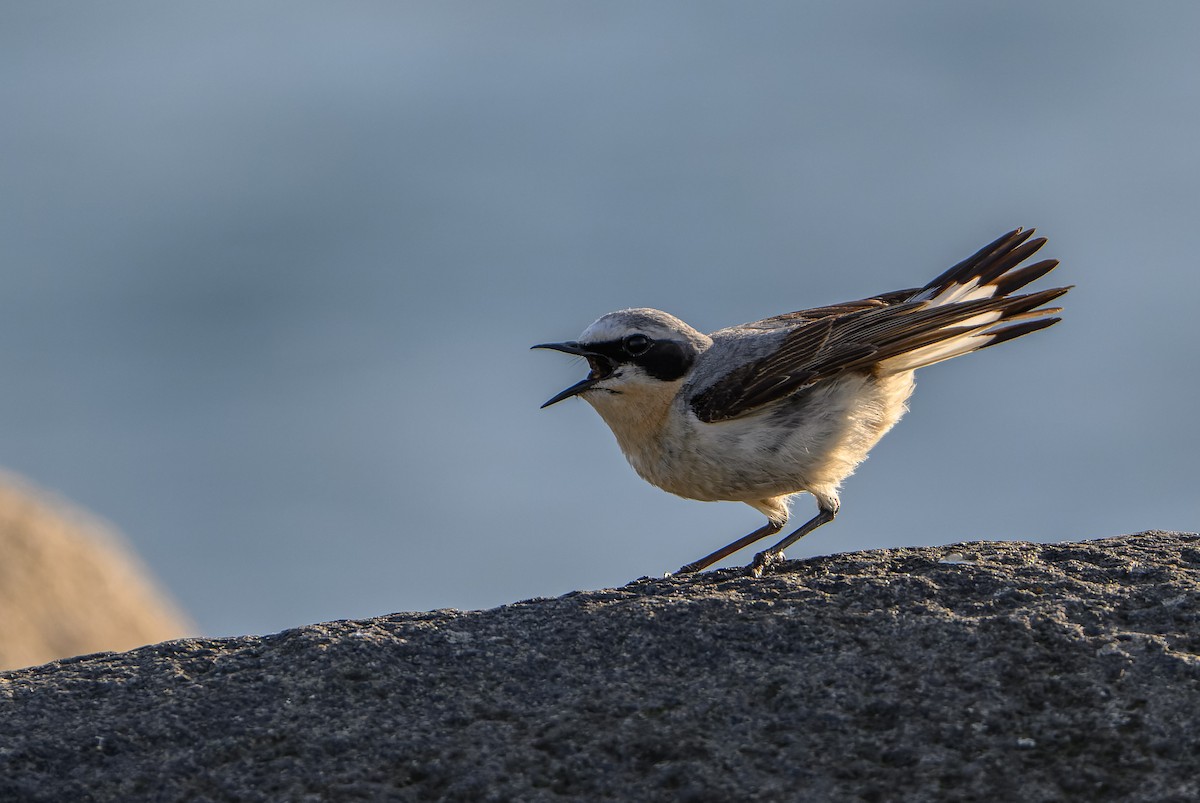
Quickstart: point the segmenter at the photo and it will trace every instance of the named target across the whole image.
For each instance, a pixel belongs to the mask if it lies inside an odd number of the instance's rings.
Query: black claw
[[[783,553],[772,550],[769,550],[758,553],[755,557],[753,561],[748,567],[750,575],[754,577],[760,577],[765,571],[782,562],[785,560]]]

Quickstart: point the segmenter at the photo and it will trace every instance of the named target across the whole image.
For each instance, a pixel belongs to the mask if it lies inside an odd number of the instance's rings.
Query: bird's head
[[[543,404],[543,408],[573,396],[580,396],[595,406],[625,395],[634,395],[675,385],[688,374],[697,356],[711,345],[711,339],[677,318],[661,311],[642,308],[608,313],[589,326],[576,341],[540,344],[531,348],[556,350],[586,358],[591,369],[587,377],[559,393]]]

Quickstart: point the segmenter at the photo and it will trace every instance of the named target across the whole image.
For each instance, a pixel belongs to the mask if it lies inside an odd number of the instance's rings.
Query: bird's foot
[[[672,574],[677,575],[682,575],[696,573],[701,567],[696,561],[685,565]]]
[[[764,572],[777,565],[783,563],[786,559],[782,551],[767,550],[757,554],[748,568],[749,574],[754,577],[760,577]]]

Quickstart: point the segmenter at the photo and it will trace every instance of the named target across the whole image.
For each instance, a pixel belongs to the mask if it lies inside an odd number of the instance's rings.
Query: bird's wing
[[[743,325],[738,328],[768,329],[791,328],[821,318],[841,316],[849,313],[892,305],[909,300],[922,291],[920,287],[878,295],[865,299],[786,313]]]
[[[1006,295],[1048,272],[1056,263],[1050,260],[1013,271],[1018,264],[1045,242],[1041,239],[1025,243],[1030,233],[1019,230],[1006,235],[920,289],[893,292],[859,301],[791,313],[749,325],[748,329],[790,329],[773,352],[740,366],[699,391],[691,401],[693,411],[702,422],[711,423],[736,418],[814,384],[849,371],[910,370],[994,344],[1049,326],[1060,319],[1049,317],[1058,308],[1040,308],[1070,288],[1056,288],[1020,296]]]

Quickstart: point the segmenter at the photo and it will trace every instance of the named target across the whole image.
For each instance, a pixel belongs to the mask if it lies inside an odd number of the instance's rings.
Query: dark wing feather
[[[985,246],[970,257],[953,266],[923,287],[895,291],[860,300],[786,313],[746,325],[766,329],[795,325],[821,317],[838,316],[857,311],[894,305],[918,299],[930,299],[955,285],[963,285],[974,282],[995,287],[994,297],[1007,296],[1044,275],[1057,266],[1058,260],[1044,260],[1017,270],[1013,269],[1048,242],[1044,237],[1028,240],[1036,230],[1017,228]]]
[[[1016,267],[1046,243],[1044,238],[1029,239],[1034,231],[1017,229],[1002,236],[921,288],[897,291],[857,301],[789,313],[746,325],[755,329],[791,329],[775,353],[740,367],[697,394],[691,405],[700,421],[713,422],[735,418],[815,383],[847,371],[870,370],[887,359],[972,332],[979,335],[978,349],[1027,334],[1055,323],[1059,319],[1046,317],[1058,309],[1040,308],[1070,288],[1057,288],[1020,296],[1008,295],[1052,270],[1058,263],[1049,259],[1021,268]],[[992,297],[946,303],[959,290],[991,286]],[[983,328],[967,323],[973,316],[999,311],[1000,317]]]
[[[865,299],[781,314],[747,325],[757,328],[779,328],[783,326],[792,326],[819,318],[839,316],[858,311],[888,306],[910,300],[916,295],[922,292],[923,288],[913,288],[883,294]]]
[[[980,329],[974,325],[958,326],[977,315],[999,311],[1002,317],[983,328],[990,329],[1033,313],[1039,320],[999,329],[979,348],[1033,331],[1048,324],[1043,316],[1057,309],[1036,309],[1066,292],[1068,288],[1056,288],[1022,296],[974,300],[939,306],[920,301],[861,308],[839,315],[826,315],[796,326],[773,354],[740,367],[695,396],[691,407],[700,420],[708,423],[735,418],[806,387],[848,371],[870,370],[884,360]]]

